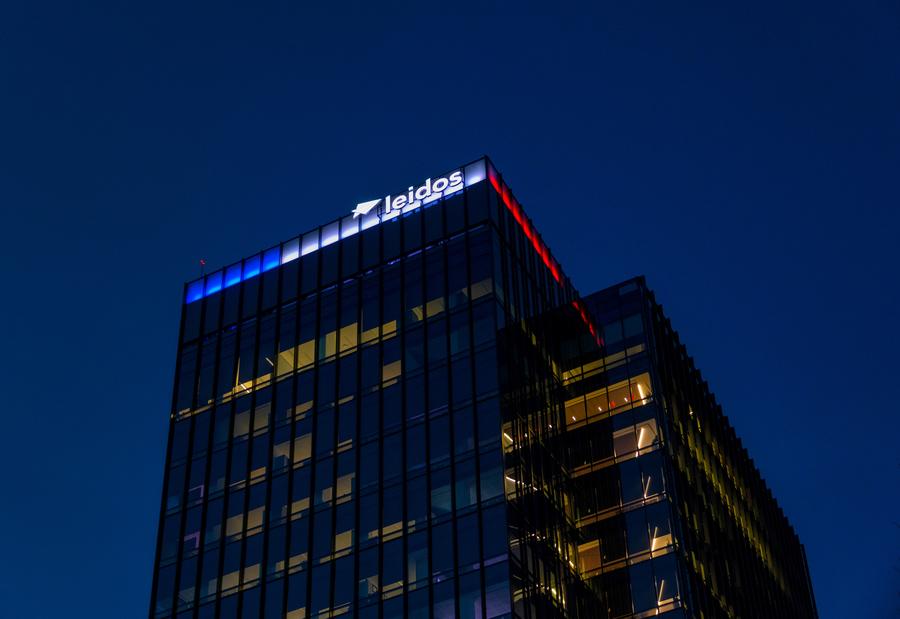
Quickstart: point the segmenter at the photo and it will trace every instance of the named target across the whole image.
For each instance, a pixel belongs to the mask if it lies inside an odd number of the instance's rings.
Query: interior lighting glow
[[[318,229],[314,231],[306,234],[302,237],[301,248],[301,256],[307,255],[319,249],[319,234]]]
[[[198,280],[188,284],[186,296],[186,302],[191,303],[200,299],[203,297],[204,281],[202,280]]]
[[[325,247],[338,241],[339,239],[339,227],[340,221],[326,225],[322,230],[321,247]]]
[[[275,268],[280,265],[280,247],[275,247],[265,252],[263,259],[262,269],[264,272]]]
[[[300,255],[300,244],[299,246],[300,239],[296,238],[284,244],[282,254],[282,258],[281,260],[282,264],[298,259]]]
[[[224,287],[229,287],[235,285],[241,281],[241,273],[242,271],[240,262],[227,268],[225,275]]]
[[[218,271],[206,277],[206,284],[204,292],[205,295],[213,294],[222,289],[222,272]]]
[[[244,260],[244,267],[242,277],[243,281],[256,276],[260,273],[260,254]]]
[[[347,238],[358,233],[360,224],[359,219],[355,218],[351,215],[344,218],[341,224],[341,239]]]

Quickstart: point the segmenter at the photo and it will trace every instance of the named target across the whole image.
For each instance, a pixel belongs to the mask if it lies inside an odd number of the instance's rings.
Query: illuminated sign
[[[256,255],[188,283],[186,287],[185,303],[191,303],[300,258],[360,232],[448,196],[487,179],[486,159],[480,159],[441,176],[428,178],[418,186],[410,186],[407,192],[358,203],[351,213],[300,236],[291,239]]]
[[[380,215],[382,220],[386,220],[429,203],[440,198],[446,193],[452,193],[464,187],[463,171],[459,169],[451,173],[433,180],[429,177],[420,187],[410,186],[407,193],[394,196],[388,195],[382,198],[359,203],[352,211],[353,217],[368,216],[374,209],[379,208],[375,213]]]

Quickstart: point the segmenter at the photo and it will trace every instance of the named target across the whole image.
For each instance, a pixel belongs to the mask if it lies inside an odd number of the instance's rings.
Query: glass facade
[[[335,221],[185,286],[150,617],[299,618],[346,616],[369,618],[619,617],[671,613],[678,616],[815,616],[801,546],[711,398],[685,364],[683,352],[641,280],[580,299],[489,159],[459,168],[463,182],[389,217],[377,213]],[[727,540],[734,557],[711,547]]]

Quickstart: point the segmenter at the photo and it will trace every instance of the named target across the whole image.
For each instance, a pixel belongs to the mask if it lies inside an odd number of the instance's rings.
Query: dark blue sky
[[[350,211],[356,202],[386,193],[486,153],[491,155],[578,288],[584,293],[644,273],[807,548],[822,619],[893,616],[900,604],[897,364],[900,131],[900,10],[895,2],[723,3],[605,3],[589,12],[506,14],[499,3],[475,13],[458,4],[426,15],[409,6],[312,14],[289,2],[254,8],[192,4],[47,2],[7,3],[0,11],[0,180],[4,400],[2,406],[4,490],[0,506],[0,616],[39,619],[64,616],[144,617],[148,604],[182,281],[196,276],[200,256],[219,266]]]

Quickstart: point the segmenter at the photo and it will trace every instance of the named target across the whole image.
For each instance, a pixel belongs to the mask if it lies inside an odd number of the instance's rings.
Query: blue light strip
[[[185,302],[189,304],[265,272],[318,250],[326,246],[364,230],[395,218],[400,213],[395,210],[393,215],[385,216],[374,213],[357,219],[349,215],[274,247],[187,284]],[[486,161],[482,159],[463,167],[464,187],[469,187],[486,179]],[[439,199],[458,193],[461,189],[451,193],[437,196],[424,204],[418,202],[416,207],[403,211],[410,212],[438,203]]]

